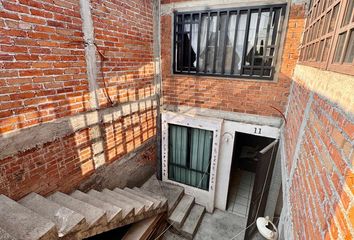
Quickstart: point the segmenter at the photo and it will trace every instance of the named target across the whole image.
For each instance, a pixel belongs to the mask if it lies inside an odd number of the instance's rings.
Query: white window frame
[[[215,118],[203,117],[200,116],[183,114],[171,112],[163,112],[162,115],[162,181],[172,183],[181,186],[185,189],[185,193],[194,197],[196,202],[206,207],[207,212],[212,212],[214,209],[216,182],[217,167],[219,155],[220,135],[222,128],[223,120]],[[209,185],[208,191],[184,184],[174,181],[170,180],[168,176],[168,144],[169,136],[168,125],[171,124],[201,129],[208,130],[213,132],[213,137],[210,172]]]

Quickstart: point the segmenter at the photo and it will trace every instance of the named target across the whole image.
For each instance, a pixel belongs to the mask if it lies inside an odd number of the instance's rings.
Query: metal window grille
[[[302,64],[338,72],[354,75],[354,0],[313,0],[309,6],[303,38],[301,46],[300,61]]]
[[[174,18],[174,40],[173,63],[173,72],[176,74],[183,74],[245,78],[273,80],[274,75],[277,55],[279,47],[280,37],[285,11],[286,4],[282,4],[243,8],[211,10],[197,12],[176,12]]]

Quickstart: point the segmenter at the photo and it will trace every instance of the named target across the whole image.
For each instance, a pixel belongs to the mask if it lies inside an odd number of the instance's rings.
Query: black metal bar
[[[262,10],[261,7],[258,11],[258,15],[257,20],[256,28],[254,41],[252,53],[252,57],[250,65],[251,65],[251,70],[250,74],[251,76],[255,74],[253,74],[254,64],[254,59],[256,51],[258,41],[258,37],[260,21],[261,17]]]
[[[221,74],[224,74],[225,70],[225,63],[226,53],[226,49],[228,33],[229,21],[230,15],[230,11],[227,11],[227,17],[225,27],[224,42],[224,46],[222,54],[222,61],[221,68],[222,66]]]
[[[237,38],[238,37],[237,34],[239,21],[241,13],[240,11],[237,11],[237,15],[235,29],[234,39],[232,55],[231,70],[230,72],[232,76],[234,73],[235,57],[235,52],[236,48]]]
[[[174,17],[174,27],[173,42],[174,46],[173,44],[173,68],[174,72],[176,72],[178,68],[178,66],[176,64],[176,50],[177,52],[176,44],[177,38],[176,40],[177,30],[177,15],[175,12]]]
[[[244,7],[238,7],[234,9],[236,10],[256,10],[260,8],[268,8],[271,6],[269,5],[261,5],[253,7],[248,6]],[[197,12],[200,13],[207,13],[212,11],[213,12],[219,11],[221,12],[225,12],[230,10],[230,8],[219,8],[221,9],[213,10],[202,10]],[[279,7],[284,7],[288,4],[284,3],[282,4],[274,4],[270,5],[274,8]],[[188,14],[192,13],[196,13],[196,11],[180,11],[182,12],[176,11],[178,13]]]
[[[191,67],[191,63],[192,47],[192,30],[193,14],[191,14],[190,17],[190,28],[189,43],[189,49],[188,64],[188,73],[190,73]]]
[[[247,19],[246,24],[245,35],[243,47],[244,48],[243,51],[241,64],[241,68],[240,75],[243,75],[243,73],[245,62],[245,58],[247,51],[248,45],[247,43],[248,41],[250,20],[251,16],[251,9],[248,9],[247,14]]]
[[[216,64],[217,52],[218,42],[220,26],[220,10],[217,14],[216,31],[215,42],[214,47],[214,51],[213,68],[212,73],[215,73]]]
[[[197,52],[196,56],[197,60],[196,65],[196,73],[200,72],[199,71],[199,66],[200,50],[200,36],[201,32],[202,20],[202,15],[203,14],[199,13],[198,30],[197,48]]]
[[[204,68],[204,73],[208,72],[207,71],[207,66],[208,56],[208,52],[209,36],[210,21],[211,15],[209,11],[208,13],[208,18],[207,16],[208,21],[207,26],[206,43],[205,55]]]
[[[181,42],[182,40],[181,45],[181,57],[180,62],[181,60],[181,72],[185,71],[184,70],[184,65],[185,67],[184,62],[184,26],[185,22],[184,24],[185,20],[184,22],[185,15],[182,15],[182,33],[181,33],[182,35]]]

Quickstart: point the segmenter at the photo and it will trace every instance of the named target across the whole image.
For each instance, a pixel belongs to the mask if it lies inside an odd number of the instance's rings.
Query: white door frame
[[[235,137],[235,133],[239,132],[259,136],[271,138],[278,139],[280,134],[280,129],[278,128],[265,125],[250,124],[246,123],[230,121],[225,120],[223,123],[223,128],[221,134],[220,147],[221,147],[219,155],[218,171],[217,173],[215,207],[221,210],[226,210],[227,204],[227,200],[229,187],[230,175]]]
[[[199,115],[188,115],[179,113],[169,112],[163,112],[162,115],[162,181],[168,182],[182,186],[185,190],[185,193],[195,197],[195,201],[199,204],[205,206],[208,212],[213,212],[215,204],[215,194],[217,173],[217,169],[219,154],[220,132],[221,132],[223,120],[221,119],[198,116]],[[210,170],[209,189],[208,191],[197,188],[173,181],[168,179],[168,124],[173,124],[195,128],[209,130],[213,132],[213,139]]]

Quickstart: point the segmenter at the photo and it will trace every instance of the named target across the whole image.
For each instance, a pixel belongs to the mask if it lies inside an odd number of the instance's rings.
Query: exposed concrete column
[[[90,0],[80,0],[80,12],[82,20],[82,27],[84,35],[85,50],[85,54],[87,69],[87,75],[89,83],[90,99],[90,107],[94,109],[99,109],[99,104],[97,95],[97,91],[99,88],[97,82],[97,68],[96,51],[96,47],[94,44],[94,29],[91,11]]]
[[[160,0],[154,0],[153,3],[153,45],[154,67],[155,72],[154,79],[155,92],[157,103],[157,116],[156,120],[157,132],[157,139],[156,137],[157,145],[156,157],[157,161],[157,178],[161,180],[161,111],[160,111],[162,104],[162,87],[161,64],[161,42],[160,13],[160,9],[161,5]]]
[[[89,82],[90,100],[90,107],[93,109],[99,109],[98,93],[99,87],[97,81],[97,77],[98,71],[97,67],[96,50],[94,32],[94,27],[92,17],[91,9],[90,0],[80,0],[80,12],[82,20],[82,27],[84,35],[86,65],[88,82]],[[102,166],[106,161],[106,157],[104,149],[104,137],[103,130],[101,124],[102,117],[97,113],[100,120],[97,125],[90,129],[90,139],[93,141],[92,146],[93,157],[95,168]]]

